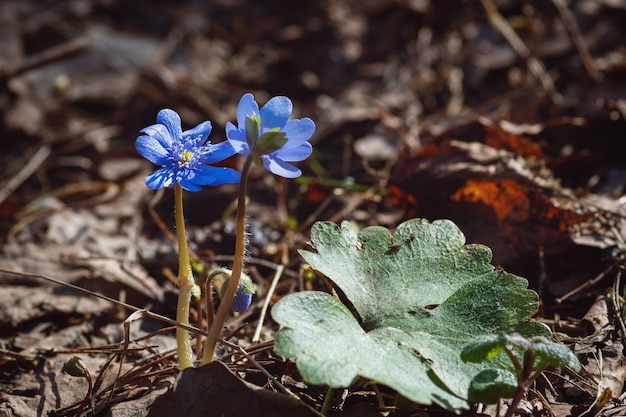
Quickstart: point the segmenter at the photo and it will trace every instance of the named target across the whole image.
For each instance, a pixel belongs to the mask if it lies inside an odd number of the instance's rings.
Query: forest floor
[[[550,326],[556,338],[576,350],[584,368],[571,385],[559,383],[559,374],[551,370],[530,392],[518,413],[539,416],[626,416],[623,262],[626,258],[626,0],[477,1],[435,0],[172,1],[72,0],[4,0],[0,5],[0,376],[0,416],[74,416],[87,392],[87,384],[60,371],[71,356],[81,357],[96,383],[85,413],[112,416],[145,416],[179,374],[172,327],[112,302],[96,298],[62,284],[70,284],[167,317],[175,317],[177,263],[172,190],[150,191],[143,178],[155,168],[137,154],[134,144],[140,130],[153,123],[160,108],[172,108],[180,114],[185,129],[208,119],[213,123],[212,141],[222,141],[225,123],[234,120],[240,95],[252,91],[260,105],[275,95],[286,95],[294,102],[294,115],[315,120],[314,155],[299,165],[304,174],[297,180],[280,179],[260,169],[251,172],[249,214],[249,273],[259,286],[251,309],[227,320],[230,345],[223,346],[221,364],[198,370],[183,401],[204,397],[210,409],[197,415],[264,416],[313,415],[308,408],[297,409],[274,391],[288,391],[318,410],[327,390],[301,381],[293,363],[271,352],[276,323],[261,314],[268,295],[272,305],[286,294],[323,284],[302,282],[299,249],[306,248],[311,224],[322,219],[393,228],[409,218],[452,219],[471,242],[490,246],[494,264],[527,279],[542,301],[536,317]],[[193,258],[199,265],[229,265],[233,255],[235,186],[228,185],[185,194],[185,213]],[[376,394],[366,385],[357,385],[332,404],[334,415],[448,415],[432,405],[421,410],[380,409]],[[464,415],[494,415],[494,408],[478,405]],[[177,403],[163,401],[161,414],[176,415]],[[267,295],[277,269],[283,271],[276,290]]]

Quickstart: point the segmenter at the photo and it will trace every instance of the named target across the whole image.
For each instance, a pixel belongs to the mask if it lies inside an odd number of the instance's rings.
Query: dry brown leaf
[[[189,417],[221,416],[226,415],[230,417],[312,417],[318,415],[302,402],[288,396],[247,383],[239,378],[220,362],[213,362],[202,367],[185,369],[180,375],[172,391],[156,400],[149,413],[148,417],[170,417],[175,415]]]

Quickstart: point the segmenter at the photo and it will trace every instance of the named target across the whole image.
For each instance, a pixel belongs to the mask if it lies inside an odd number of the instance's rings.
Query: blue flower
[[[256,291],[256,286],[248,275],[242,273],[230,310],[236,312],[241,312],[245,311],[250,307],[253,295]],[[222,299],[226,291],[229,282],[229,278],[227,278],[222,282],[219,294],[221,300]],[[229,273],[233,271],[225,270]]]
[[[231,306],[231,311],[237,312],[241,312],[246,311],[250,307],[253,293],[248,293],[240,287],[239,288],[236,293]]]
[[[145,158],[153,163],[163,167],[145,177],[145,182],[148,187],[154,190],[180,184],[183,189],[190,191],[199,191],[203,185],[217,186],[226,183],[238,183],[240,179],[240,173],[230,168],[207,166],[221,161],[235,154],[235,150],[228,141],[213,145],[206,141],[212,127],[210,122],[206,121],[189,130],[183,132],[181,126],[181,119],[175,111],[168,109],[162,109],[157,115],[156,124],[147,127],[139,131],[144,134],[138,137],[135,144],[138,152]]]
[[[226,128],[226,137],[238,154],[249,154],[258,161],[268,170],[277,175],[288,178],[295,178],[301,176],[301,170],[289,163],[305,160],[312,153],[312,146],[308,141],[314,133],[315,125],[311,119],[307,118],[289,120],[292,110],[292,103],[287,97],[279,96],[271,98],[260,110],[252,94],[247,93],[240,100],[237,110],[237,119],[238,127],[228,121]]]

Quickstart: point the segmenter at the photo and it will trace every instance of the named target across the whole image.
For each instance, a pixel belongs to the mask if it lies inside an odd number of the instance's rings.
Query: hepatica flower
[[[238,284],[238,288],[236,292],[230,310],[237,312],[241,312],[245,311],[249,308],[254,294],[257,288],[248,275],[242,274],[240,280]],[[221,288],[225,289],[226,284]]]
[[[252,94],[243,94],[237,108],[237,126],[229,122],[226,126],[226,136],[234,151],[247,156],[243,164],[237,202],[236,237],[233,265],[229,280],[229,285],[222,285],[221,296],[222,300],[208,333],[203,354],[203,363],[211,362],[215,355],[215,348],[229,310],[244,311],[249,307],[254,291],[254,287],[243,272],[245,252],[247,240],[245,223],[247,178],[253,162],[261,164],[272,173],[287,178],[295,178],[301,176],[301,171],[290,163],[305,160],[312,153],[312,146],[308,141],[314,133],[315,125],[313,121],[307,118],[289,120],[293,108],[290,100],[283,96],[272,97],[260,110]]]
[[[287,97],[279,96],[271,98],[260,110],[252,94],[247,93],[240,100],[237,110],[237,126],[229,122],[226,126],[226,137],[237,153],[249,155],[271,172],[277,175],[288,178],[295,178],[301,176],[301,170],[289,163],[305,160],[312,153],[312,146],[308,141],[314,133],[315,125],[311,119],[307,118],[289,120],[292,110],[292,103]]]
[[[154,190],[178,184],[187,191],[199,191],[203,185],[217,186],[226,183],[238,183],[240,179],[240,173],[230,168],[208,166],[226,159],[235,154],[235,148],[227,141],[215,144],[206,141],[212,128],[210,121],[206,121],[189,130],[183,132],[181,126],[181,119],[175,111],[168,109],[163,109],[157,115],[157,123],[140,130],[143,135],[138,137],[136,141],[136,149],[144,157],[161,168],[147,176],[145,180],[147,186]]]
[[[256,286],[248,274],[241,273],[240,277],[230,310],[236,312],[242,312],[247,310],[251,304],[252,298],[256,291]],[[225,268],[221,268],[209,275],[209,276],[214,275],[211,282],[213,286],[219,289],[218,294],[221,300],[223,300],[227,289],[229,285],[230,277],[233,272]]]

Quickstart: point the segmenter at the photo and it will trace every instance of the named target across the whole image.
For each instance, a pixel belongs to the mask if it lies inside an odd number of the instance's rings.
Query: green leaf
[[[329,294],[315,291],[293,293],[277,303],[272,310],[272,317],[281,324],[282,328],[276,335],[274,346],[275,351],[283,357],[298,357],[298,368],[303,376],[309,383],[329,386],[337,388],[349,386],[360,376],[395,388],[409,399],[421,404],[429,404],[433,401],[449,409],[463,409],[465,402],[453,396],[426,376],[429,371],[429,363],[411,348],[409,337],[398,329],[388,328],[365,332],[348,308]]]
[[[538,358],[541,361],[553,366],[565,366],[570,368],[575,371],[580,370],[581,365],[576,355],[563,345],[552,341],[544,337],[537,337],[532,339],[530,349],[535,352]]]
[[[504,345],[506,338],[501,335],[490,334],[488,335],[481,335],[472,340],[464,346],[460,354],[461,360],[469,362],[481,362],[487,359],[491,359],[504,350]]]
[[[496,403],[502,398],[511,398],[515,395],[518,385],[516,376],[511,371],[500,369],[487,369],[478,373],[472,380],[470,386],[470,396],[478,402],[490,404]]]
[[[272,316],[282,327],[276,335],[275,351],[282,356],[295,357],[303,377],[309,382],[337,387],[346,386],[358,376],[368,378],[391,387],[410,400],[424,404],[436,403],[456,412],[466,406],[472,379],[482,370],[501,366],[496,362],[478,363],[464,362],[460,356],[461,349],[476,336],[517,332],[525,335],[536,328],[528,320],[538,308],[537,294],[527,289],[527,281],[491,266],[491,249],[481,245],[465,245],[465,237],[452,221],[442,220],[431,223],[422,219],[412,219],[398,226],[394,235],[383,227],[370,227],[358,232],[346,221],[339,227],[332,223],[324,222],[314,224],[311,240],[317,252],[300,251],[306,261],[333,281],[345,296],[359,316],[355,318],[338,300],[315,292],[298,293],[285,297],[273,308]]]
[[[525,322],[518,329],[522,331],[511,334],[499,333],[501,334],[483,335],[477,336],[464,346],[461,352],[461,358],[463,361],[478,362],[489,360],[492,366],[502,369],[513,369],[513,365],[511,359],[504,351],[505,347],[512,350],[518,359],[519,363],[523,363],[525,351],[531,349],[532,345],[532,340],[549,340],[551,337],[550,329],[542,323],[534,321]],[[541,360],[535,362],[534,367],[539,368],[550,364],[545,361]]]
[[[366,327],[376,327],[380,319],[395,315],[399,305],[406,311],[418,311],[428,306],[440,304],[456,290],[479,275],[493,272],[494,268],[489,263],[491,259],[491,249],[481,245],[464,245],[465,237],[451,221],[437,221],[431,224],[425,219],[413,219],[399,225],[393,237],[386,228],[376,226],[366,228],[357,233],[349,222],[343,222],[339,230],[335,224],[328,222],[317,222],[312,229],[312,242],[318,253],[303,251],[299,252],[309,264],[330,278],[346,295],[356,308]]]

